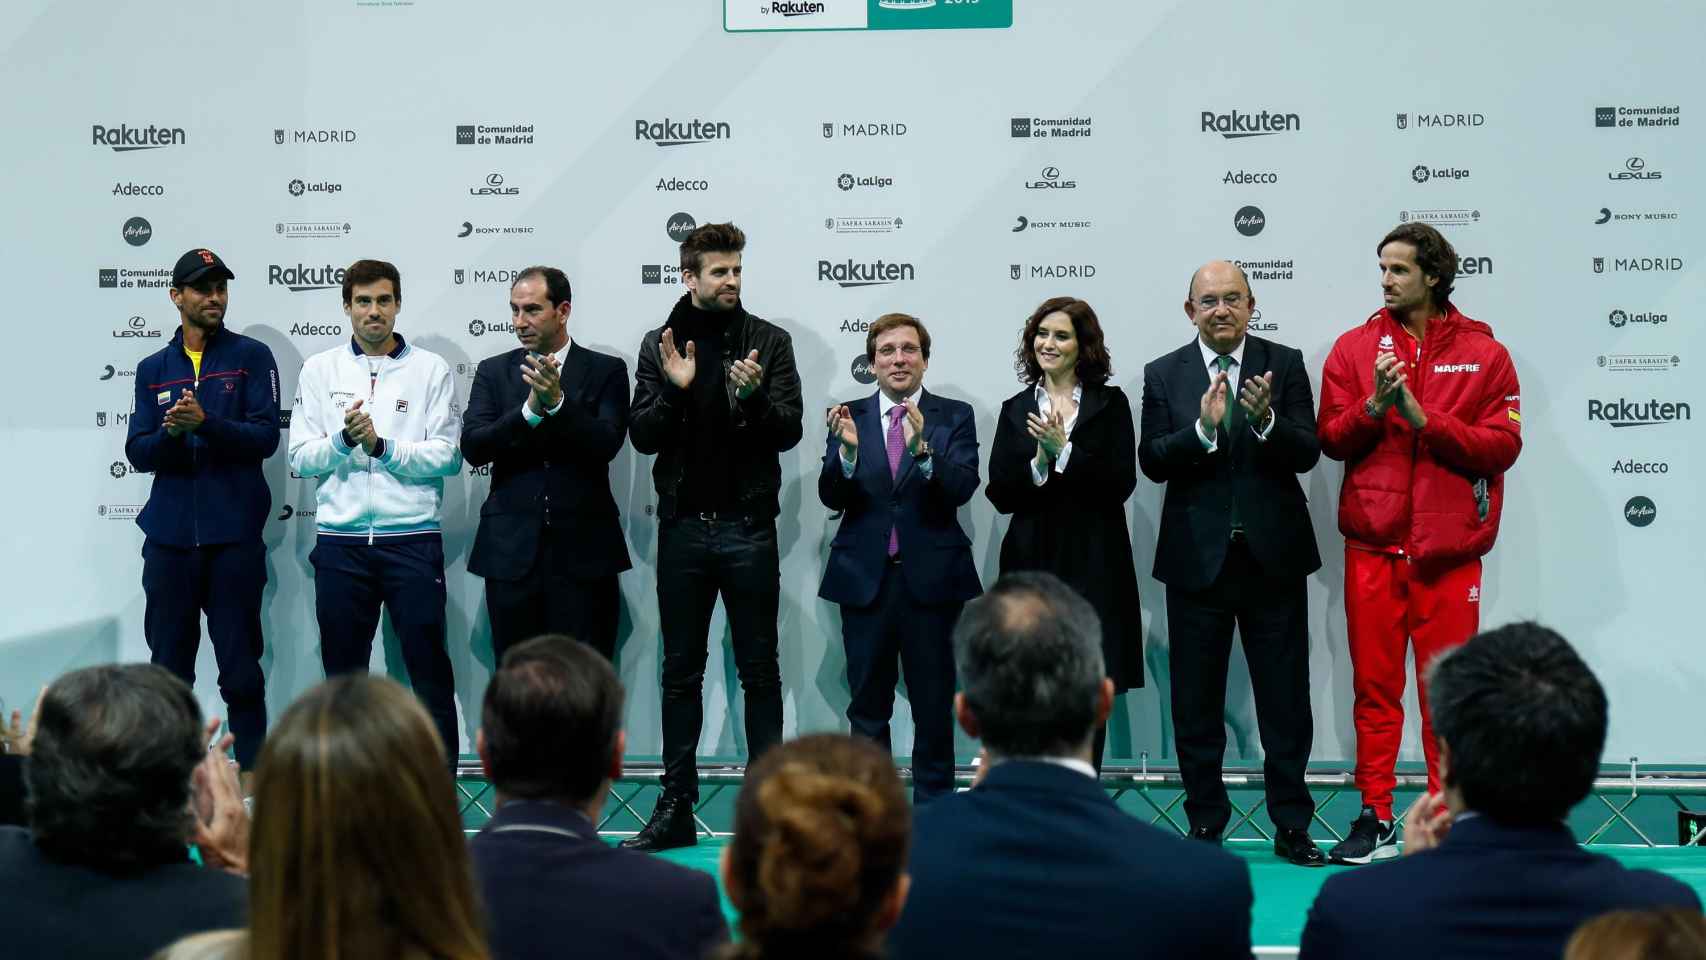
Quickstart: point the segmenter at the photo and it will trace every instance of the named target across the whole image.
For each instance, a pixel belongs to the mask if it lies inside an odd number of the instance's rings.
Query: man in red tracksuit
[[[1364,804],[1346,839],[1329,853],[1335,863],[1365,863],[1398,855],[1391,794],[1401,731],[1406,646],[1413,641],[1430,791],[1439,791],[1437,751],[1422,674],[1435,657],[1477,633],[1483,556],[1495,543],[1503,500],[1504,477],[1521,449],[1519,384],[1508,351],[1493,338],[1490,326],[1465,316],[1449,301],[1459,258],[1440,232],[1423,223],[1408,223],[1390,231],[1377,247],[1386,306],[1337,340],[1325,363],[1317,428],[1323,454],[1345,463],[1339,510],[1339,527],[1346,539],[1345,598],[1357,737],[1355,779]]]

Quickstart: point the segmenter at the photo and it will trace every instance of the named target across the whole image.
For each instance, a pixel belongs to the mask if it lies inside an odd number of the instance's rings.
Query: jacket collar
[[[396,347],[386,355],[392,359],[396,359],[402,356],[407,348],[407,344],[402,334],[393,331],[393,335],[396,341]],[[349,339],[349,347],[353,357],[362,358],[364,354],[353,336]]]
[[[1108,405],[1110,392],[1106,385],[1087,384],[1080,381],[1081,394],[1076,424],[1081,424],[1091,419]],[[1029,383],[1021,394],[1022,399],[1012,410],[1010,417],[1023,427],[1025,421],[1025,415],[1038,412],[1040,408],[1036,398],[1036,383]]]
[[[1491,336],[1492,328],[1486,323],[1471,318],[1464,314],[1454,305],[1448,302],[1445,306],[1442,317],[1430,322],[1425,335],[1428,341],[1446,342],[1460,332],[1475,331]],[[1388,308],[1383,307],[1370,318],[1371,322],[1379,331],[1396,339],[1401,335],[1408,336],[1402,325]]]
[[[690,293],[684,293],[673,306],[665,325],[673,329],[682,329],[696,315],[709,313],[693,306]],[[739,341],[744,333],[745,323],[747,315],[743,305],[737,301],[735,307],[729,311],[729,321],[724,330],[725,345]]]
[[[551,801],[511,800],[500,805],[481,833],[509,832],[508,828],[522,833],[522,828],[538,828],[542,835],[568,833],[581,840],[599,842],[596,827],[582,812],[567,805]]]
[[[222,323],[219,328],[207,336],[204,340],[204,354],[224,338],[227,329]],[[170,346],[177,348],[177,352],[183,352],[183,331],[182,320],[176,328],[169,342]]]
[[[1534,850],[1579,849],[1579,845],[1567,826],[1560,822],[1535,825],[1518,825],[1501,823],[1482,813],[1454,823],[1450,831],[1442,842],[1441,849],[1489,849],[1493,848]]]
[[[1098,781],[1085,776],[1081,773],[1061,765],[1042,761],[1013,759],[1002,761],[991,767],[982,784],[972,791],[1013,792],[1033,792],[1054,795],[1070,795],[1111,804]]]

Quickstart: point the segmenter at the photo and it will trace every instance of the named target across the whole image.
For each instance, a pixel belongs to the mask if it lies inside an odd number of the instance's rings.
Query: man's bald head
[[[1253,297],[1253,292],[1250,285],[1248,277],[1244,270],[1234,262],[1225,260],[1211,260],[1200,267],[1192,274],[1187,291],[1187,300],[1194,300],[1197,296],[1198,279],[1207,271],[1213,270],[1217,275],[1227,273],[1235,273],[1242,283],[1244,294],[1249,297]]]

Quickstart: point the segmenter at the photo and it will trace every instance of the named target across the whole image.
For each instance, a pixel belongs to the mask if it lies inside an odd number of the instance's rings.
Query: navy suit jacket
[[[1572,931],[1589,919],[1612,910],[1675,907],[1699,910],[1702,904],[1692,888],[1655,871],[1628,869],[1610,858],[1582,849],[1564,824],[1515,828],[1479,816],[1458,822],[1437,849],[1329,877],[1312,906],[1301,941],[1300,957],[1311,960],[1379,956],[1386,960],[1453,958],[1559,958]]]
[[[473,867],[486,911],[493,960],[541,957],[619,957],[636,960],[699,960],[729,937],[712,875],[604,843],[582,812],[550,802],[512,801],[504,804],[471,843]]]
[[[887,455],[886,428],[876,394],[847,404],[859,432],[859,452],[853,477],[844,476],[838,437],[829,436],[818,485],[820,500],[827,507],[844,513],[833,541],[819,595],[830,602],[863,608],[875,601],[887,563],[890,528],[896,529],[902,562],[901,575],[913,599],[924,606],[966,602],[983,592],[970,549],[971,541],[957,519],[957,509],[967,503],[979,487],[977,435],[971,406],[921,390],[917,404],[924,418],[924,438],[932,450],[932,473],[928,479],[904,451],[898,476],[891,476]]]
[[[1245,863],[1218,848],[1157,830],[1116,807],[1094,779],[1056,764],[1011,759],[993,767],[979,788],[939,798],[915,811],[910,895],[888,945],[895,960],[938,960],[945,957],[1072,957],[1076,960],[1166,958],[1249,958],[1252,891]]]

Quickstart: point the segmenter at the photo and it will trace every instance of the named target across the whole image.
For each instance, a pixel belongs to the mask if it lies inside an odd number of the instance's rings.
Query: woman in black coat
[[[1068,296],[1045,300],[1026,321],[1014,362],[1025,388],[1002,404],[992,451],[986,495],[999,512],[1013,516],[1000,551],[1001,574],[1023,570],[1048,570],[1079,591],[1095,608],[1102,622],[1105,668],[1119,692],[1143,685],[1142,625],[1137,580],[1124,508],[1135,487],[1137,474],[1135,433],[1129,401],[1120,387],[1108,383],[1112,366],[1097,317],[1088,303]],[[1098,729],[1092,751],[1099,770],[1106,730]]]

